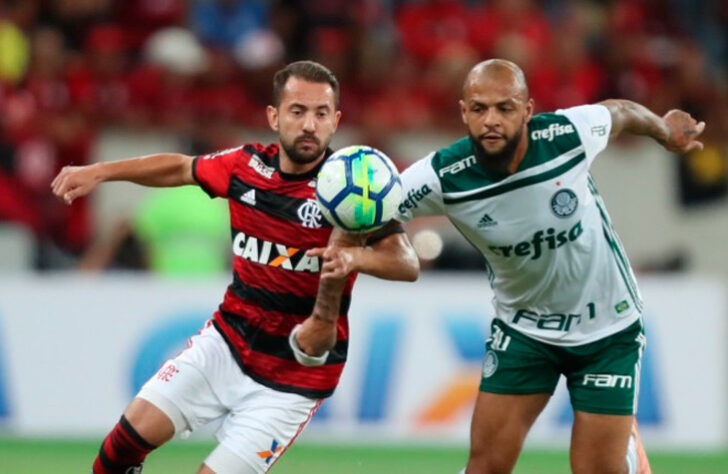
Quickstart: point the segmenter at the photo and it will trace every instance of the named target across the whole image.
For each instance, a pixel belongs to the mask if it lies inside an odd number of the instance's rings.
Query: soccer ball
[[[381,151],[367,146],[348,146],[337,151],[326,159],[318,175],[316,190],[316,196],[319,207],[325,217],[332,225],[349,232],[368,232],[378,229],[394,217],[401,200],[401,185],[398,173],[392,161]]]

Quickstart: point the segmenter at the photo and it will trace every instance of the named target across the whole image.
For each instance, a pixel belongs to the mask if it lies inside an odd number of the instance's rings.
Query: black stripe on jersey
[[[298,209],[312,200],[303,199],[279,194],[252,186],[246,183],[236,176],[232,176],[228,190],[228,197],[238,203],[258,210],[265,213],[290,221],[301,223],[301,218],[298,214]],[[254,189],[255,200],[246,199],[242,196]],[[321,227],[332,227],[321,215],[320,221]]]
[[[260,376],[251,371],[247,371],[238,351],[235,346],[227,337],[216,321],[213,321],[213,325],[226,343],[233,357],[238,365],[244,373],[260,384],[282,392],[295,393],[312,398],[316,399],[329,397],[333,392],[333,390],[321,390],[306,388],[275,382]]]
[[[288,336],[280,336],[272,335],[251,324],[246,320],[244,316],[221,310],[220,313],[225,322],[241,336],[251,350],[284,359],[291,360],[296,360],[288,341]],[[348,348],[348,340],[341,340],[336,342],[335,346],[330,352],[325,364],[336,364],[345,362]]]
[[[263,377],[259,376],[251,371],[247,371],[238,351],[235,346],[228,338],[216,321],[213,321],[213,325],[226,343],[233,357],[238,365],[244,373],[260,384],[282,392],[299,394],[310,398],[317,399],[329,397],[333,394],[333,390],[319,390],[308,388],[304,388],[291,385],[274,382]]]
[[[263,288],[259,288],[248,285],[242,281],[236,272],[233,272],[233,282],[230,287],[234,295],[243,300],[251,302],[265,310],[303,316],[307,316],[312,313],[315,303],[315,297],[302,297],[287,293],[279,293],[270,291]],[[341,301],[339,314],[347,314],[350,304],[350,297],[343,294]]]

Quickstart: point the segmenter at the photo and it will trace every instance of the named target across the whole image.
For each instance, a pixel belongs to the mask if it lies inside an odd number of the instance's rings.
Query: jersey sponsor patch
[[[248,166],[264,177],[270,179],[275,171],[274,167],[267,166],[261,159],[257,154],[253,154],[248,162]]]
[[[262,451],[258,451],[257,454],[263,461],[264,459],[265,464],[269,464],[274,457],[282,450],[282,447],[275,438],[272,442],[270,449]]]
[[[571,189],[563,189],[556,192],[551,198],[550,205],[553,212],[557,217],[564,218],[571,216],[576,211],[578,204],[578,197]]]
[[[539,230],[535,232],[530,240],[523,241],[513,245],[489,246],[488,248],[495,254],[501,257],[526,257],[530,256],[531,260],[536,260],[543,256],[545,250],[554,250],[579,238],[583,233],[582,223],[579,220],[574,226],[567,230],[562,230],[558,232],[553,228],[549,228],[545,230]]]
[[[306,249],[295,248],[257,238],[253,236],[248,236],[242,232],[237,232],[233,240],[233,253],[239,257],[252,262],[291,271],[300,272],[318,273],[320,269],[319,257],[310,257],[306,255]]]
[[[599,388],[625,388],[629,389],[632,388],[633,380],[632,375],[604,374],[585,374],[583,379],[582,386],[590,385]]]
[[[476,163],[476,159],[474,155],[471,155],[456,162],[450,165],[444,167],[440,169],[438,174],[441,178],[448,174],[454,175],[468,168]]]
[[[426,196],[432,192],[432,189],[425,183],[421,188],[417,189],[410,189],[407,193],[402,202],[399,206],[398,209],[401,214],[405,213],[407,209],[414,209],[418,207],[420,201],[422,201]]]
[[[572,124],[567,124],[563,125],[555,123],[550,123],[548,128],[537,130],[531,131],[531,139],[535,141],[540,140],[553,141],[555,137],[563,135],[575,133],[575,130]]]

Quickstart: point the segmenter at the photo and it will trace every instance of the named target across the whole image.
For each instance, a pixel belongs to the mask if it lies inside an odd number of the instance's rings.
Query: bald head
[[[510,89],[514,97],[524,101],[528,101],[529,95],[528,88],[524,74],[520,67],[513,62],[501,59],[491,59],[476,64],[469,72],[463,84],[463,98],[467,97],[473,88],[477,88],[481,85],[487,83],[495,83]]]

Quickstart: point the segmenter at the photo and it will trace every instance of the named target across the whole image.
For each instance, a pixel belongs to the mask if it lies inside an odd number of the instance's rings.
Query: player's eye
[[[328,112],[321,111],[317,113],[317,116],[320,118],[325,118],[329,115]]]

